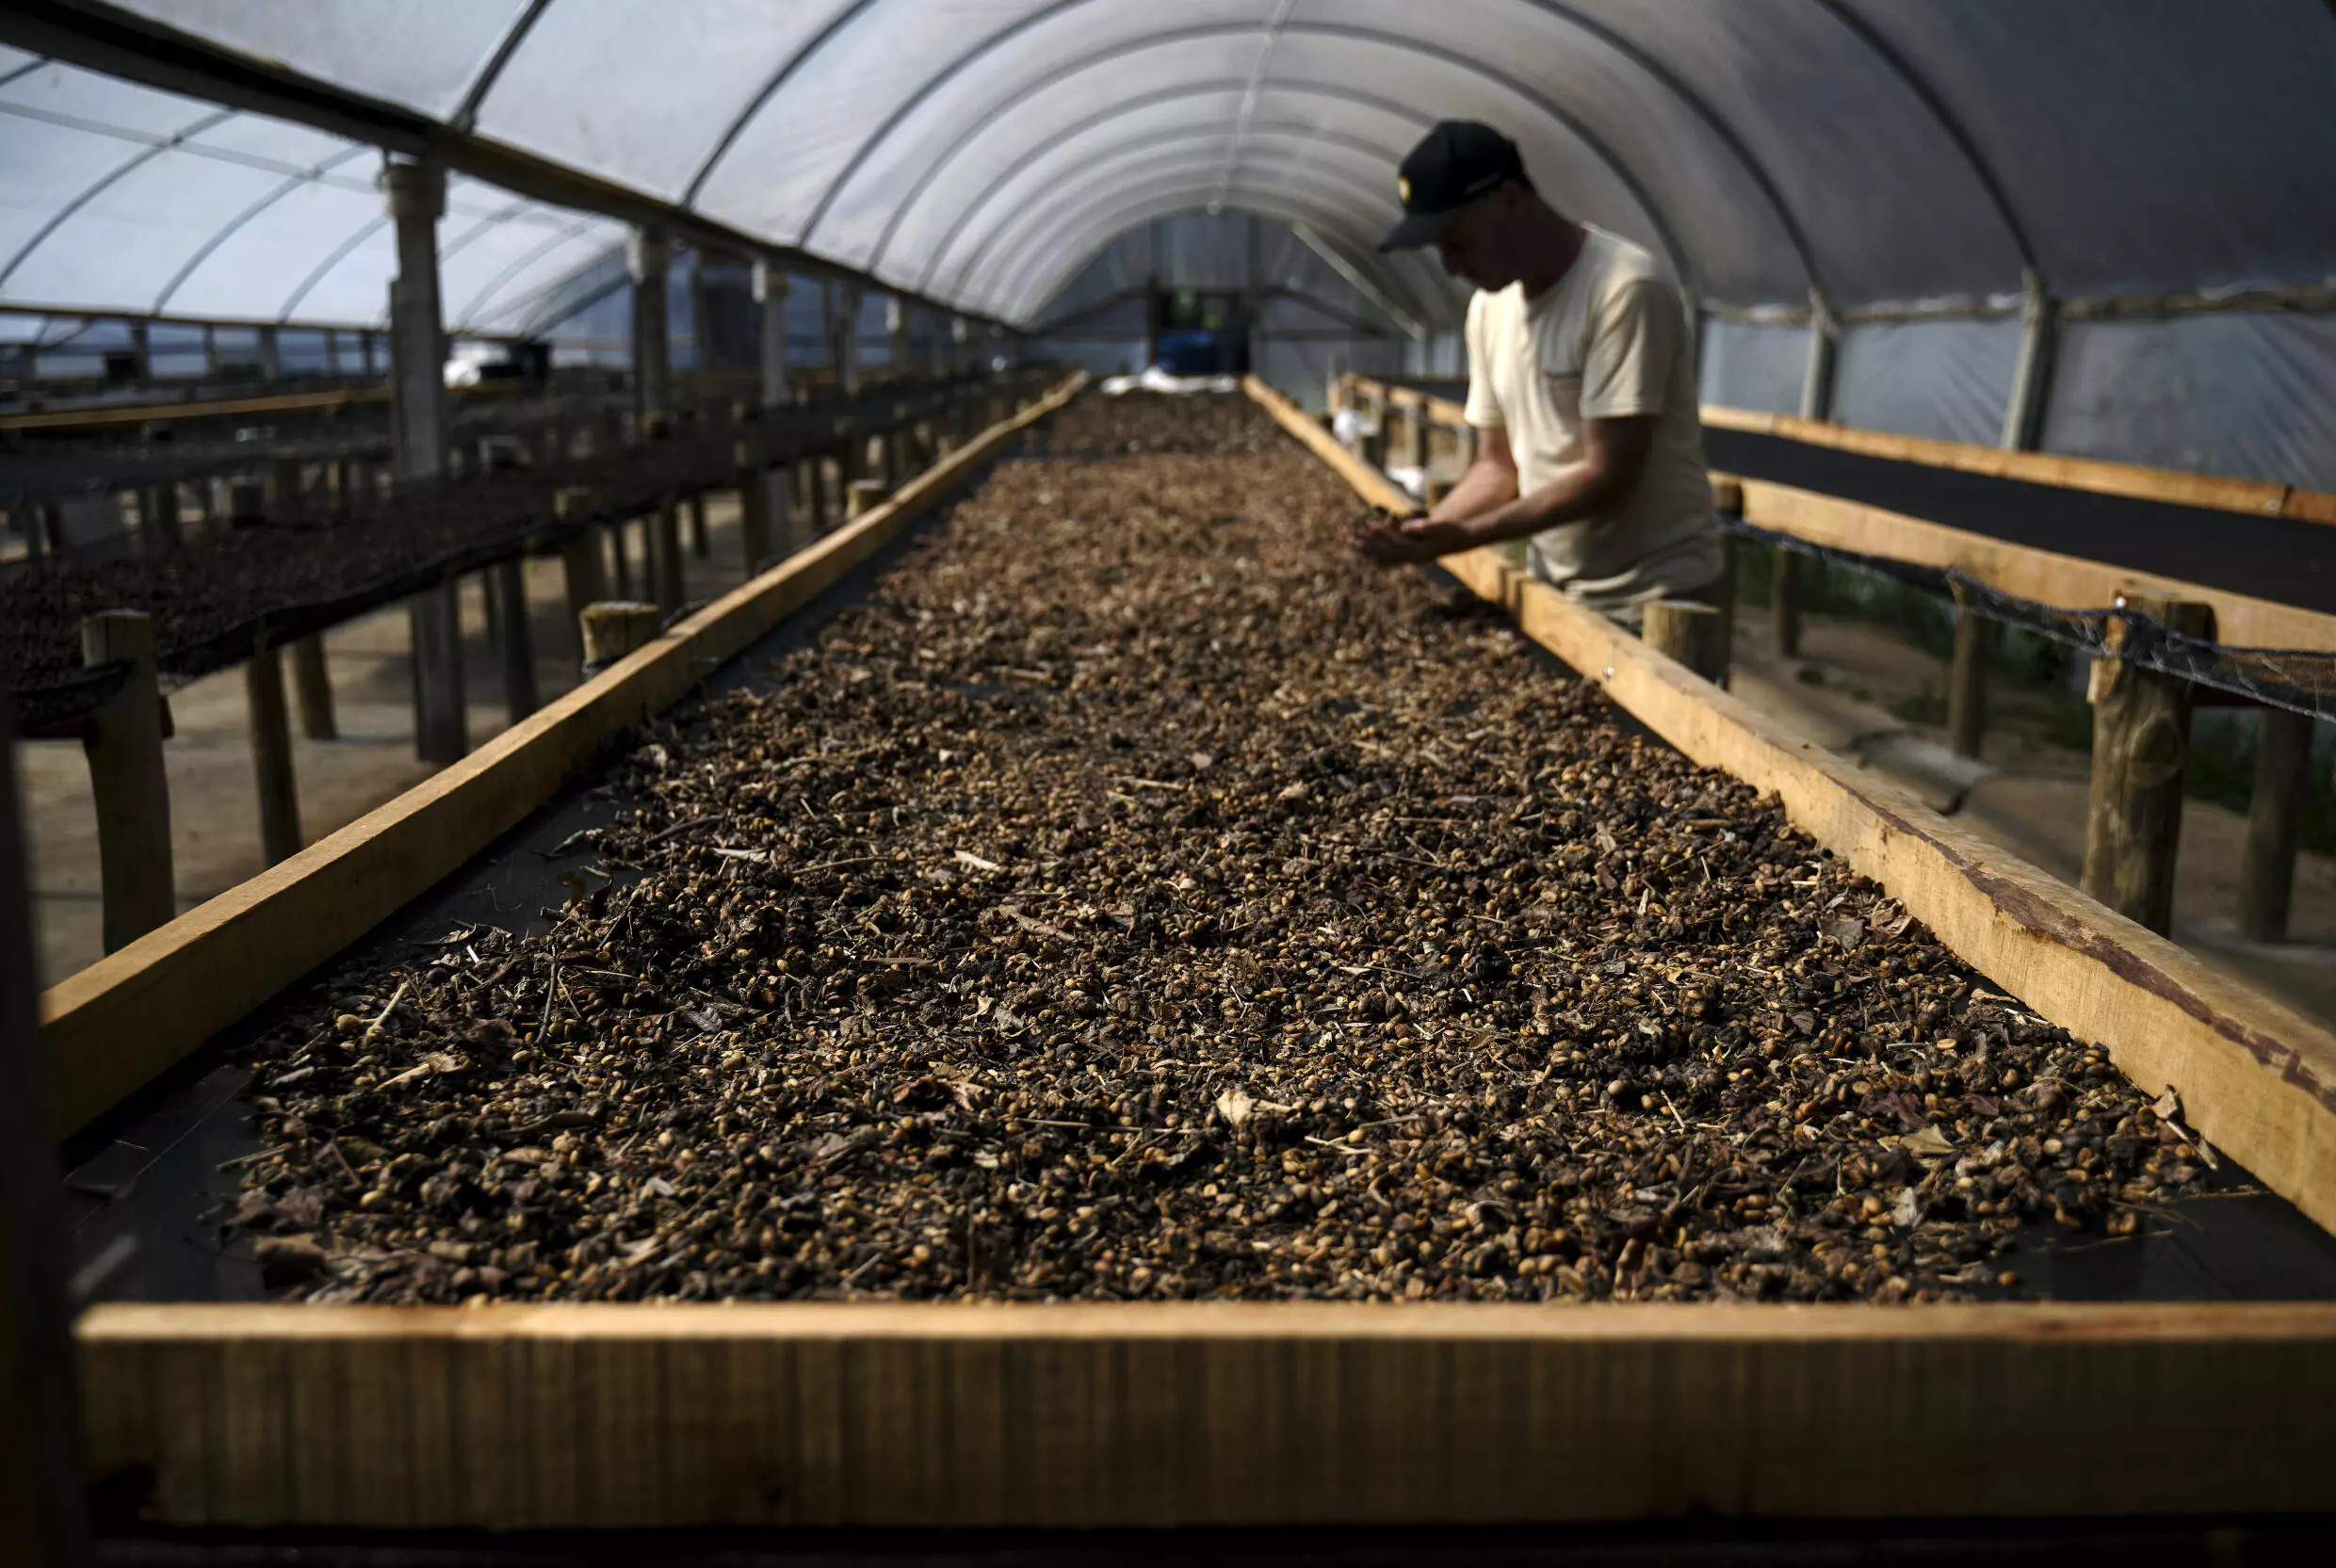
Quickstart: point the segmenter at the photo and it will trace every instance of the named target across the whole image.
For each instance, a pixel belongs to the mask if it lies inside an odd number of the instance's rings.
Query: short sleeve
[[[1676,295],[1660,279],[1639,278],[1615,288],[1598,314],[1585,357],[1580,410],[1585,418],[1618,418],[1661,413],[1680,336],[1682,310]]]
[[[1474,428],[1495,428],[1506,425],[1505,416],[1485,368],[1489,363],[1484,308],[1485,297],[1481,291],[1472,296],[1466,319],[1465,341],[1468,363],[1468,387],[1464,412],[1465,423]]]

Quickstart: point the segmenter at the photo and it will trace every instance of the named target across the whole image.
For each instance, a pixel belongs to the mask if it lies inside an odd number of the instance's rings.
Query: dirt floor
[[[312,844],[425,779],[435,769],[415,756],[407,608],[400,604],[344,624],[325,635],[339,737],[316,741],[300,736],[295,708],[293,746],[304,839]],[[187,911],[264,869],[251,756],[244,671],[238,666],[188,683],[168,693],[176,734],[165,744],[179,910]],[[28,741],[17,746],[43,985],[53,985],[103,956],[101,890],[95,816],[87,764],[76,741]],[[576,639],[567,625],[562,573],[556,558],[527,561],[527,585],[541,700],[547,702],[577,684]],[[473,576],[461,585],[469,738],[477,747],[508,724],[498,655],[489,639],[482,579]],[[742,580],[736,497],[722,493],[707,508],[708,555],[686,557],[687,592],[691,601],[712,597]],[[645,580],[641,526],[626,530],[636,589]]]
[[[2088,753],[2068,744],[2066,704],[2045,691],[2020,688],[1998,671],[1993,682],[1983,757],[1974,762],[1947,752],[1943,726],[1909,721],[1891,710],[1946,685],[1944,662],[1883,626],[1858,620],[1806,616],[1799,659],[1778,657],[1765,615],[1752,607],[1737,621],[1733,689],[1740,697],[1825,747],[1906,784],[1934,806],[2043,869],[2073,883],[2081,875],[2090,766]],[[2246,817],[2225,807],[2192,799],[2185,801],[2177,875],[2174,940],[2209,962],[2322,1023],[2336,1026],[2336,859],[2311,853],[2299,854],[2289,942],[2258,944],[2240,937],[2233,919]]]

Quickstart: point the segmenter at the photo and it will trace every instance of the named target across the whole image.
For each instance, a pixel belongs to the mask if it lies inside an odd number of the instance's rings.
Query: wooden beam
[[[2100,562],[2020,545],[1809,491],[1747,478],[1741,480],[1745,523],[1824,546],[1942,570],[1957,570],[2008,594],[2063,607],[2109,609],[2120,596],[2146,593],[2211,605],[2221,640],[2231,646],[2336,652],[2336,617]]]
[[[106,952],[116,951],[170,920],[176,913],[168,778],[163,754],[164,727],[152,617],[143,612],[122,610],[89,615],[80,622],[85,664],[93,667],[126,661],[130,668],[122,687],[89,716],[82,732],[90,776],[100,850],[103,943]]]
[[[430,1528],[757,1527],[1035,1528],[1558,1524],[1604,1520],[2180,1515],[2310,1512],[2336,1507],[2324,1414],[2336,1399],[2336,1307],[2326,1303],[2117,1305],[1596,1307],[1206,1302],[996,1306],[897,1303],[493,1305],[461,1308],[110,1304],[91,1310],[78,1327],[90,1469],[151,1479],[146,1519],[178,1527]],[[2072,1414],[2089,1433],[2179,1432],[2181,1442],[2072,1441]]]
[[[2148,1094],[2178,1090],[2185,1120],[2324,1227],[2336,1228],[2336,1033],[2210,969],[2187,952],[1937,814],[1889,781],[1830,754],[1726,693],[1716,691],[1553,588],[1531,580],[1497,553],[1481,549],[1439,563],[1478,594],[1511,607],[1521,628],[1691,760],[1777,794],[1794,825],[1888,889],[1952,951],[2042,1017],[2108,1049],[2119,1069]],[[1410,511],[1409,499],[1345,453],[1302,413],[1253,378],[1249,394],[1374,504]]]
[[[1675,661],[1702,679],[1717,685],[1725,682],[1728,664],[1724,614],[1718,606],[1695,602],[1664,600],[1644,606],[1643,639],[1649,648]]]
[[[49,1090],[50,1072],[32,999],[38,985],[33,919],[16,785],[12,695],[0,688],[0,1081],[7,1085],[0,1096],[0,1561],[50,1568],[80,1568],[91,1560],[67,1285],[65,1237],[59,1211],[60,1184]]]
[[[59,1133],[77,1129],[443,878],[550,797],[607,736],[642,720],[696,687],[707,664],[734,656],[830,586],[933,506],[1026,426],[1060,408],[1086,380],[1075,374],[1021,416],[1000,424],[912,482],[889,502],[677,623],[653,642],[392,801],[48,990],[42,997],[43,1033],[56,1076]]]
[[[2279,484],[2231,478],[2140,465],[1866,430],[1831,423],[1706,404],[1700,411],[1706,427],[1773,436],[1841,451],[2012,480],[2190,507],[2336,525],[2336,495]]]
[[[2281,942],[2287,937],[2302,806],[2310,775],[2312,719],[2290,709],[2264,706],[2259,711],[2254,780],[2242,860],[2237,924],[2242,935],[2258,942]]]
[[[2192,707],[2190,683],[2179,677],[2127,662],[2118,655],[2134,623],[2123,613],[2108,622],[2108,655],[2093,660],[2088,694],[2094,712],[2087,829],[2081,886],[2109,908],[2161,934],[2169,932]],[[2120,606],[2194,639],[2213,637],[2213,615],[2206,606],[2137,595]]]

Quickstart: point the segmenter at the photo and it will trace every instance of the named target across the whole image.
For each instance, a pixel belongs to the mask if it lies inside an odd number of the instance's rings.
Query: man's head
[[[1397,185],[1405,217],[1378,247],[1383,252],[1435,244],[1445,270],[1483,290],[1497,291],[1527,276],[1546,240],[1545,225],[1550,215],[1536,196],[1515,143],[1490,127],[1474,121],[1441,121],[1403,160]]]

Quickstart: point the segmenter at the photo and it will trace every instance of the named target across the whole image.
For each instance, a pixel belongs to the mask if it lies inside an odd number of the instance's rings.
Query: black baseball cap
[[[1377,247],[1383,252],[1422,247],[1436,242],[1465,204],[1510,181],[1526,179],[1517,145],[1493,128],[1476,121],[1439,121],[1403,160],[1399,170],[1398,191],[1406,216]]]

